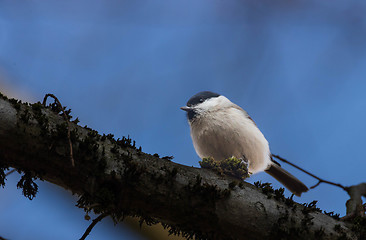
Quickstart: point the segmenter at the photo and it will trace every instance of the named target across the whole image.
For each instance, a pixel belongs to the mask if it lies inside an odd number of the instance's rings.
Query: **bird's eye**
[[[199,101],[201,103],[204,101],[203,98],[200,98]]]

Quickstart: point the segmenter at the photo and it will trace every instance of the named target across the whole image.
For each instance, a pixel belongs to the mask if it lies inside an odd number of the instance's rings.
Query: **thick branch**
[[[30,172],[35,176],[63,187],[81,196],[79,207],[92,207],[96,213],[111,212],[114,219],[122,219],[127,215],[139,215],[148,223],[160,221],[170,227],[172,232],[182,230],[186,236],[193,235],[215,239],[269,239],[273,237],[291,238],[291,234],[298,234],[296,239],[312,239],[320,234],[326,239],[336,239],[341,235],[347,235],[351,240],[355,238],[347,225],[321,213],[304,210],[302,205],[279,200],[264,194],[257,188],[245,182],[239,187],[233,178],[220,176],[209,170],[185,166],[144,153],[134,147],[129,139],[114,140],[108,136],[102,136],[90,129],[86,129],[71,123],[71,139],[73,144],[75,167],[70,164],[67,131],[64,119],[48,109],[44,109],[41,104],[30,106],[16,102],[11,103],[7,100],[0,99],[0,167],[13,167],[22,171]]]

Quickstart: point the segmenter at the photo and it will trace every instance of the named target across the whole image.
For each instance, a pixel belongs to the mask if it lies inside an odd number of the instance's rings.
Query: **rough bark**
[[[7,100],[3,96],[0,100],[0,168],[12,167],[25,173],[25,183],[37,177],[63,187],[80,196],[79,206],[91,209],[98,213],[108,213],[116,219],[123,219],[124,216],[131,215],[139,216],[148,223],[162,222],[174,232],[178,232],[204,239],[313,239],[320,236],[324,239],[337,239],[342,236],[351,239],[357,239],[348,225],[316,211],[285,199],[280,192],[264,194],[262,190],[246,182],[238,183],[236,179],[226,176],[221,176],[209,170],[185,166],[158,157],[143,153],[128,139],[115,140],[110,136],[102,136],[90,129],[71,124],[71,138],[73,145],[75,167],[72,167],[69,157],[68,141],[66,131],[67,126],[63,118],[49,108],[45,108],[40,104],[31,105]],[[32,195],[32,187],[27,194]],[[23,189],[30,185],[24,184]]]

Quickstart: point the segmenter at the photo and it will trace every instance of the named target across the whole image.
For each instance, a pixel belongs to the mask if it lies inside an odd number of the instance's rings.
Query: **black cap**
[[[221,95],[210,91],[203,91],[198,93],[193,96],[188,100],[187,105],[189,107],[196,105],[203,102],[208,99],[215,97],[219,97]]]

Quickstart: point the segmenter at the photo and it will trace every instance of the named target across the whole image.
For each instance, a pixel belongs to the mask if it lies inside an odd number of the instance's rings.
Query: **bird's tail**
[[[307,192],[308,190],[307,186],[302,183],[301,181],[277,164],[273,162],[270,166],[265,172],[266,172],[276,179],[281,183],[289,190],[294,194],[297,196],[301,196],[302,192]]]

